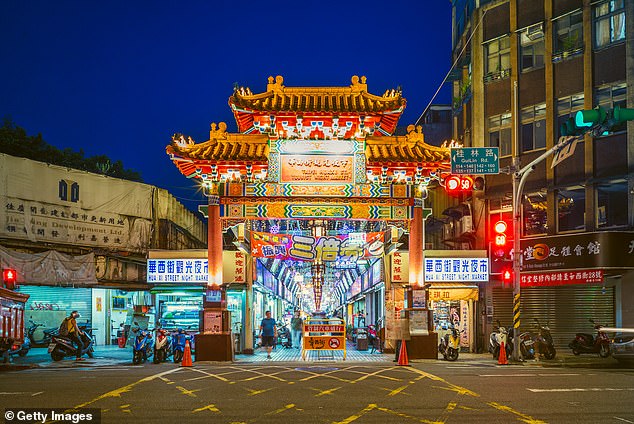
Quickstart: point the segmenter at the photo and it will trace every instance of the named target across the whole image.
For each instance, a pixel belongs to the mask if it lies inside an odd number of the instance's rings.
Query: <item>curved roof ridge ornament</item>
[[[227,124],[224,122],[219,122],[217,126],[215,122],[210,124],[210,133],[209,140],[226,140],[227,138]]]

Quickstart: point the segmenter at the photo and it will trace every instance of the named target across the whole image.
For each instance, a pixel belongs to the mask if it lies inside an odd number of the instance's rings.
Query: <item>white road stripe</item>
[[[529,391],[537,393],[546,392],[592,392],[613,391],[634,391],[634,388],[571,388],[549,389],[535,389],[527,388]]]
[[[618,420],[619,420],[629,423],[634,423],[634,422],[620,417],[615,417],[617,416],[613,417],[614,418]]]

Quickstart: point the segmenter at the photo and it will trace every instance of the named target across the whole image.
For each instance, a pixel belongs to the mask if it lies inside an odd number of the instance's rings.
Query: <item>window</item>
[[[561,137],[561,126],[565,123],[568,118],[572,117],[576,111],[584,109],[584,99],[583,92],[575,95],[565,97],[557,99],[557,113],[558,119],[557,124],[558,138]]]
[[[539,192],[528,194],[525,197],[523,203],[523,235],[528,236],[543,234],[547,234],[547,210],[548,208],[546,196],[546,191],[545,189]]]
[[[584,220],[585,216],[585,188],[570,188],[558,190],[556,198],[557,204],[558,231],[562,232],[578,230],[585,230],[585,224]]]
[[[619,83],[617,84],[607,85],[599,87],[595,90],[595,102],[600,106],[607,110],[612,109],[616,106],[626,107],[626,83]],[[612,127],[608,134],[627,130],[626,129],[626,122]]]
[[[499,147],[499,152],[500,156],[508,156],[512,154],[511,133],[511,115],[510,113],[490,117],[488,121],[489,141],[489,147]]]
[[[597,228],[609,228],[627,226],[628,214],[628,196],[627,183],[624,179],[606,184],[601,184],[597,186],[597,209],[596,214],[597,224]]]
[[[544,65],[544,35],[541,23],[536,25],[531,26],[520,32],[520,67],[522,71],[530,70],[543,67]]]
[[[510,76],[510,37],[507,35],[484,44],[484,54],[486,58],[485,67],[485,82],[488,81],[505,78]]]
[[[545,148],[546,146],[546,107],[545,103],[521,109],[521,132],[522,152]]]
[[[624,4],[625,0],[610,0],[600,3],[594,7],[594,39],[595,47],[599,48],[607,46],[613,43],[625,40],[625,11]]]
[[[583,18],[582,11],[578,10],[553,20],[554,44],[553,61],[557,61],[567,57],[576,55],[583,52]]]

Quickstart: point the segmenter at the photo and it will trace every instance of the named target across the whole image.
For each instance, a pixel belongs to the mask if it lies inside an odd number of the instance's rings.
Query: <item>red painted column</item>
[[[409,245],[409,284],[412,285],[416,283],[421,286],[425,283],[422,281],[423,271],[423,263],[422,259],[423,249],[423,209],[420,207],[414,207],[413,217],[410,222]]]
[[[222,222],[220,219],[220,206],[217,204],[212,204],[215,198],[210,196],[208,206],[208,257],[209,285],[216,284],[220,286],[223,284],[222,266],[223,260],[223,239]]]

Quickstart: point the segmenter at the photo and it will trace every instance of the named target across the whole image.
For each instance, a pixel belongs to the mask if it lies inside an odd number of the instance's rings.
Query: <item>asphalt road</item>
[[[66,360],[56,366],[0,372],[0,405],[4,408],[28,407],[71,408],[100,408],[104,423],[136,422],[287,423],[515,423],[634,423],[634,368],[551,367],[533,363],[529,365],[498,365],[488,357],[478,356],[453,362],[426,360],[403,367],[388,362],[376,363],[256,363],[242,364],[196,363],[190,368],[167,363],[136,366],[99,360],[78,364]]]

